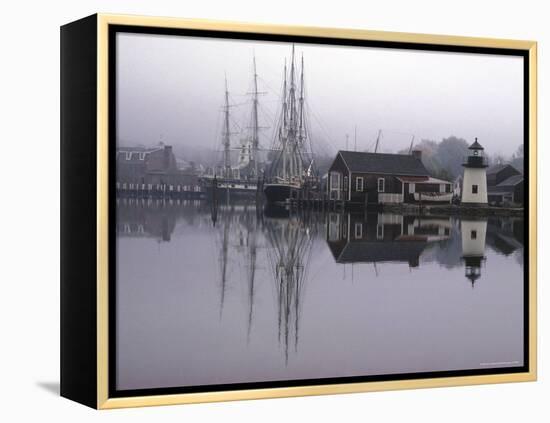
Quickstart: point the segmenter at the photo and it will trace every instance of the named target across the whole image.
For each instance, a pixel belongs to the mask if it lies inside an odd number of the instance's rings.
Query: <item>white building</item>
[[[483,152],[484,148],[479,144],[476,138],[474,143],[469,148],[470,152],[464,164],[464,170],[461,199],[462,204],[471,205],[487,205],[487,178],[486,174],[487,162]]]

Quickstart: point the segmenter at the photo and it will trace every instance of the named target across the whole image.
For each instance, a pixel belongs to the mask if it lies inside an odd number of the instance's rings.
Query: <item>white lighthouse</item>
[[[485,259],[484,253],[485,249],[487,225],[487,220],[479,220],[470,219],[461,221],[462,252],[462,256],[465,266],[465,277],[470,280],[473,288],[475,282],[481,277],[481,268],[482,264]]]
[[[462,186],[462,192],[461,203],[465,205],[487,205],[487,179],[486,175],[487,161],[483,151],[484,149],[478,142],[476,137],[474,142],[469,148],[469,154],[464,164],[464,172]]]

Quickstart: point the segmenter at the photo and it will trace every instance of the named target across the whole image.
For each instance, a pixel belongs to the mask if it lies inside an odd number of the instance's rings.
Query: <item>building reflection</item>
[[[122,237],[138,237],[151,238],[155,239],[159,242],[169,242],[175,229],[177,221],[181,219],[193,224],[198,218],[203,207],[202,203],[196,200],[162,199],[146,199],[118,198],[116,201],[116,235]]]
[[[370,214],[334,213],[329,213],[326,237],[328,245],[336,262],[341,264],[352,263],[372,263],[385,262],[406,263],[411,267],[418,267],[420,262],[420,256],[429,243],[446,240],[451,236],[451,218],[436,218],[377,213]]]
[[[482,269],[487,258],[486,247],[502,255],[523,254],[523,219],[483,219],[405,215],[382,213],[336,213],[292,212],[282,209],[258,210],[254,203],[230,203],[219,205],[213,210],[206,202],[186,200],[159,200],[117,199],[116,231],[118,237],[141,237],[155,239],[159,242],[168,242],[192,228],[199,228],[210,240],[214,239],[215,248],[212,252],[218,263],[217,269],[213,269],[214,281],[219,287],[219,298],[213,299],[218,303],[220,319],[235,319],[224,312],[228,292],[246,297],[243,306],[243,330],[249,343],[253,334],[255,316],[258,312],[257,298],[260,285],[268,282],[273,288],[276,314],[273,319],[282,353],[287,363],[292,352],[297,353],[300,335],[300,324],[306,286],[316,280],[309,280],[309,269],[312,255],[317,248],[328,246],[336,264],[371,263],[403,263],[414,269],[431,261],[441,265],[443,271],[464,266],[464,277],[473,285],[482,278]]]
[[[487,245],[500,254],[508,256],[516,252],[522,252],[524,245],[524,229],[525,223],[523,219],[515,218],[504,219],[492,217],[488,219],[487,234]]]

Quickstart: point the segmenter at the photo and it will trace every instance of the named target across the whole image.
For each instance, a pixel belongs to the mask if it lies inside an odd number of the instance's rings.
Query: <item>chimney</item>
[[[420,150],[413,150],[412,152],[412,156],[418,159],[419,160],[423,159],[422,158],[422,151]]]
[[[171,158],[172,152],[172,146],[165,145],[164,148],[164,169],[167,170],[169,169],[170,165]]]

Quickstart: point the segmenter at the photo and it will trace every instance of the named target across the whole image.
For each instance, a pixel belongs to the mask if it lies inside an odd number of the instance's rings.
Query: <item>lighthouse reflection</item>
[[[481,276],[481,270],[482,264],[485,259],[486,232],[487,230],[487,220],[467,218],[461,221],[462,258],[465,265],[465,277],[470,280],[473,287],[475,283]]]
[[[300,290],[305,281],[309,255],[314,244],[324,238],[336,265],[371,263],[405,263],[411,268],[417,268],[424,262],[436,262],[447,268],[464,267],[464,275],[473,285],[482,278],[482,269],[487,259],[486,252],[487,247],[503,256],[517,255],[517,263],[522,264],[524,235],[522,218],[425,216],[383,213],[297,213],[282,209],[258,210],[254,204],[228,204],[216,208],[215,219],[209,207],[200,201],[172,201],[123,199],[117,202],[117,237],[140,237],[156,239],[160,243],[169,243],[178,226],[214,227],[221,293],[220,308],[223,309],[225,291],[232,261],[238,260],[246,272],[245,279],[249,286],[250,296],[253,297],[258,261],[262,267],[267,257],[272,278],[278,283],[291,286],[287,296],[296,288]]]
[[[501,355],[502,351],[516,358],[521,352],[524,221],[520,218],[468,218],[380,213],[314,213],[256,209],[254,204],[220,204],[213,220],[210,206],[199,201],[118,201],[117,205],[117,353],[128,366],[119,373],[124,387],[160,386],[208,383],[230,383],[242,375],[246,381],[331,376],[325,362],[343,363],[342,374],[382,374],[393,367],[391,351],[412,351],[403,372],[424,369],[425,362],[440,363],[442,370],[450,368],[475,368],[493,344],[501,346],[490,354]],[[165,354],[166,362],[156,361],[155,373],[142,370],[152,354]],[[517,335],[489,344],[472,341],[508,333],[511,326]],[[407,334],[418,333],[423,342],[413,341]],[[222,371],[229,368],[219,363],[228,363],[235,373]],[[457,347],[468,353],[456,356]],[[185,382],[178,376],[185,367]],[[473,330],[476,336],[463,338]],[[438,344],[437,351],[428,346]]]

